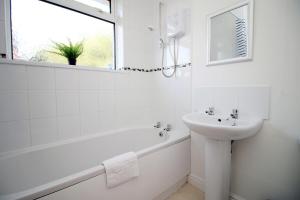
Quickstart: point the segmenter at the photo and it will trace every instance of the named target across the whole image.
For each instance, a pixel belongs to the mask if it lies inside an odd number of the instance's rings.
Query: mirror
[[[245,1],[247,2],[240,3],[229,8],[224,9],[208,16],[208,37],[207,44],[208,42],[207,59],[207,65],[213,65],[236,62],[246,61],[252,59],[252,48],[253,6],[253,1]]]

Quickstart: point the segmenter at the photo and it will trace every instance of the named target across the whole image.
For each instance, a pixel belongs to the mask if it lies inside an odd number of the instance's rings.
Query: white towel
[[[117,186],[139,176],[139,171],[137,155],[133,152],[127,152],[129,153],[122,154],[107,160],[103,161],[103,164],[105,168],[107,181],[107,186],[110,188]]]

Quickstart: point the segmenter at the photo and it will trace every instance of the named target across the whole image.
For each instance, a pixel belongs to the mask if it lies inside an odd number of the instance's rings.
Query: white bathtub
[[[172,131],[167,137],[159,137],[158,133],[159,129],[149,128],[136,128],[119,130],[99,135],[86,136],[76,139],[45,145],[27,148],[19,151],[11,152],[0,155],[0,200],[21,199],[40,199],[79,200],[83,199],[90,200],[150,200],[156,198],[175,184],[186,177],[189,173],[190,167],[190,137],[188,133]],[[140,171],[140,176],[136,179],[112,189],[106,188],[106,178],[104,169],[101,163],[106,159],[132,150],[138,154]]]

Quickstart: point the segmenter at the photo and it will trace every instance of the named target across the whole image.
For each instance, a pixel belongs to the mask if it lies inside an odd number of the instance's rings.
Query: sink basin
[[[188,128],[193,131],[206,137],[205,150],[205,200],[225,200],[229,199],[230,189],[231,154],[231,140],[239,140],[250,137],[256,134],[263,125],[263,120],[258,118],[240,119],[233,119],[230,117],[210,116],[206,114],[194,113],[183,115],[182,119]]]
[[[237,119],[227,118],[215,116],[210,116],[206,114],[196,113],[189,113],[191,114],[184,115],[182,119],[186,125],[189,129],[206,137],[211,139],[222,140],[240,140],[255,135],[259,130],[262,126],[264,120],[256,118],[242,119]]]

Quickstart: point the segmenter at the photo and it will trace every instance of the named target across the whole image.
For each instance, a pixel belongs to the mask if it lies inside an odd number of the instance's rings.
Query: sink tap
[[[172,127],[171,124],[167,124],[167,127],[162,130],[169,132],[170,130],[171,132]]]
[[[205,111],[205,113],[207,113],[209,115],[214,115],[215,114],[215,110],[214,107],[209,107],[208,110]]]
[[[239,115],[239,113],[238,109],[233,109],[231,114],[229,115],[234,119],[238,119]]]
[[[157,122],[155,126],[154,124],[154,128],[161,128],[161,122]]]

